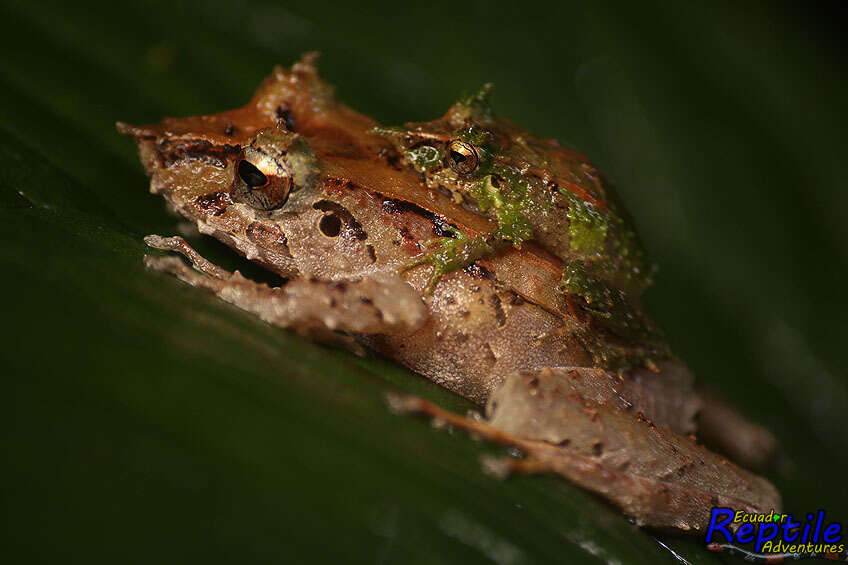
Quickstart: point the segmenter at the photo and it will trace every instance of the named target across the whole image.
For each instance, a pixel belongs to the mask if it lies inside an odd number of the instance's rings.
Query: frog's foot
[[[280,287],[272,287],[247,279],[237,271],[230,272],[208,261],[180,237],[165,237],[150,235],[144,238],[149,247],[181,253],[191,262],[191,267],[175,256],[145,256],[145,264],[148,268],[173,274],[188,284],[209,290],[225,301],[254,314],[270,324],[314,335],[340,331],[365,334],[416,330],[426,319],[426,309],[418,293],[398,277],[352,279],[348,280],[324,280],[313,277],[294,278]]]
[[[435,249],[415,257],[408,263],[401,267],[400,272],[402,273],[422,265],[431,265],[433,270],[425,290],[425,294],[431,294],[440,280],[444,275],[468,266],[495,253],[501,241],[481,236],[469,239],[465,237],[453,238],[444,237],[435,239],[430,242],[435,244]]]
[[[639,415],[630,414],[616,407],[613,400],[605,401],[588,389],[581,393],[564,380],[568,374],[594,369],[548,370],[527,374],[512,374],[492,395],[487,406],[488,422],[454,414],[420,398],[394,396],[389,404],[397,412],[425,415],[440,423],[464,430],[483,439],[520,450],[527,459],[494,462],[488,459],[486,466],[501,476],[513,472],[551,472],[602,496],[644,526],[699,532],[707,527],[712,506],[723,506],[754,513],[763,513],[779,509],[780,499],[776,489],[764,479],[753,475],[697,444],[692,440],[655,425]]]
[[[501,479],[505,479],[513,474],[536,474],[557,473],[549,461],[536,459],[522,458],[518,458],[506,456],[501,457],[485,456],[481,458],[481,463],[485,471],[494,476]]]

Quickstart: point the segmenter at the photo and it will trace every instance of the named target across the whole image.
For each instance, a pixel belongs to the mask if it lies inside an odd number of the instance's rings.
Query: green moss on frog
[[[448,111],[447,116],[451,123],[458,124],[464,124],[470,121],[485,123],[491,122],[494,115],[490,104],[489,99],[493,86],[491,83],[485,83],[477,92],[464,94]]]
[[[607,235],[609,231],[610,218],[596,209],[594,205],[581,199],[566,191],[569,202],[567,213],[569,221],[568,229],[571,249],[577,254],[583,256],[600,256],[606,251]]]
[[[460,231],[455,238],[446,237],[436,238],[428,242],[428,246],[433,247],[431,251],[420,256],[402,267],[400,271],[404,272],[420,265],[428,264],[432,266],[433,270],[425,290],[425,294],[430,294],[444,275],[471,265],[478,260],[489,256],[495,253],[495,248],[487,238],[479,236],[470,239]]]
[[[579,259],[569,262],[562,276],[560,290],[570,297],[577,297],[582,301],[580,307],[587,317],[586,325],[575,328],[575,334],[594,358],[595,362],[609,369],[625,369],[637,366],[645,366],[652,369],[656,367],[656,362],[668,358],[671,353],[662,334],[633,303],[626,292],[611,285],[591,271],[592,267]]]
[[[494,151],[490,144],[492,137],[491,132],[478,125],[472,125],[459,129],[455,134],[455,138],[472,144],[477,148],[478,152],[484,153],[481,165],[481,169],[485,170],[485,157],[488,157],[488,162],[491,163],[491,156]]]
[[[422,145],[408,150],[404,152],[405,157],[411,162],[416,169],[422,172],[427,172],[441,165],[444,158],[444,153],[440,148],[430,145]]]
[[[528,180],[510,169],[502,167],[491,167],[482,178],[472,184],[469,195],[477,208],[484,212],[492,211],[498,225],[493,237],[509,242],[519,247],[525,241],[533,238],[534,234],[533,225],[527,213],[545,205],[533,200],[530,194]]]
[[[647,256],[630,224],[612,209],[600,210],[593,204],[567,191],[560,189],[568,202],[566,215],[568,219],[569,244],[574,257],[593,264],[593,272],[618,287],[637,294],[641,293],[651,284],[656,269]]]

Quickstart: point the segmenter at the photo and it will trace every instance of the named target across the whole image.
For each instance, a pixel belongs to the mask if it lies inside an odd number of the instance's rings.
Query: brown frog
[[[121,132],[134,137],[155,192],[198,228],[287,280],[279,288],[261,284],[208,262],[179,237],[147,236],[148,245],[184,254],[191,266],[174,256],[146,256],[148,268],[172,273],[273,324],[320,339],[367,346],[486,408],[487,421],[460,418],[418,398],[392,397],[391,406],[400,411],[424,413],[522,451],[526,458],[501,461],[492,469],[554,472],[605,497],[642,525],[691,531],[703,530],[714,504],[762,513],[780,507],[779,494],[769,482],[716,455],[695,441],[696,416],[702,404],[687,368],[673,356],[637,301],[647,279],[629,276],[650,271],[633,233],[603,176],[581,156],[522,132],[514,125],[479,114],[480,96],[436,124],[388,130],[341,104],[317,74],[312,54],[288,69],[276,68],[245,107],[219,114],[167,120],[148,126],[117,125]],[[508,183],[526,184],[527,194],[546,191],[558,228],[532,210],[523,209]],[[771,446],[768,433],[739,419],[733,424],[749,442],[726,441],[744,455]],[[493,159],[485,176],[461,165],[459,139],[482,160]],[[499,183],[500,204],[467,199],[482,181],[485,188]],[[512,237],[501,208],[524,215],[525,237]],[[482,128],[487,132],[475,140],[454,130]],[[434,164],[421,166],[414,151],[430,153]]]

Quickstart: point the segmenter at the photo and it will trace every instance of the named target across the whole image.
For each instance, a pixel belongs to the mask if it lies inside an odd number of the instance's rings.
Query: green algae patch
[[[422,172],[426,172],[435,168],[441,166],[444,155],[443,151],[439,148],[435,146],[425,144],[405,151],[404,154],[417,170]]]
[[[585,323],[575,329],[575,334],[592,356],[596,363],[608,369],[627,369],[632,367],[643,366],[653,369],[658,361],[669,358],[671,353],[663,335],[631,300],[626,292],[612,286],[591,271],[591,265],[587,266],[583,261],[575,260],[569,263],[563,273],[559,290],[568,296],[579,298],[579,307],[586,317]]]
[[[639,294],[652,284],[656,267],[650,260],[644,250],[635,231],[627,221],[610,209],[601,211],[592,203],[584,200],[572,193],[561,189],[560,193],[569,201],[566,215],[568,219],[569,246],[575,258],[584,260],[593,264],[593,272],[618,287]]]
[[[485,83],[477,92],[465,94],[448,110],[447,115],[450,122],[454,124],[463,124],[469,121],[475,121],[483,123],[487,123],[492,121],[494,114],[489,100],[493,86],[493,83]]]
[[[428,253],[422,255],[403,267],[400,271],[404,272],[421,265],[430,264],[433,269],[425,291],[428,294],[432,293],[441,278],[446,274],[468,266],[480,259],[487,257],[495,253],[495,249],[486,238],[479,236],[469,239],[460,231],[457,238],[444,237],[432,239],[429,243],[434,245],[435,249]]]
[[[494,235],[517,246],[534,237],[534,225],[531,218],[551,208],[550,203],[538,197],[540,191],[535,179],[526,178],[511,168],[502,166],[496,166],[491,168],[491,174],[487,174],[477,182],[472,183],[469,194],[474,204],[483,212],[488,212],[498,223],[498,227]]]
[[[568,193],[570,197],[570,203],[566,214],[569,220],[568,228],[571,250],[580,255],[601,255],[605,252],[607,235],[609,231],[609,219],[595,208],[591,203],[582,200]]]
[[[492,134],[486,129],[477,125],[472,125],[459,129],[455,134],[455,138],[474,145],[479,149],[485,149],[491,152],[491,148],[487,147],[487,144],[492,140]]]
[[[493,234],[495,238],[507,241],[518,247],[525,241],[533,238],[533,228],[531,222],[520,210],[510,204],[501,208],[496,211],[496,218],[499,225]]]
[[[582,261],[571,261],[564,271],[560,285],[560,289],[566,293],[572,295],[577,295],[585,299],[587,303],[604,304],[610,301],[610,288],[600,279],[588,273]]]

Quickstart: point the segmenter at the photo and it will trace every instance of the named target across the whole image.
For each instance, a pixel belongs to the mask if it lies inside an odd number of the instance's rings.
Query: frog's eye
[[[242,148],[242,153],[234,165],[234,180],[231,189],[232,196],[236,202],[244,203],[255,209],[269,211],[281,208],[288,200],[292,193],[314,186],[318,172],[318,164],[316,156],[306,141],[297,134],[274,127],[260,130]]]
[[[463,175],[468,174],[476,170],[479,165],[480,159],[476,148],[470,143],[457,139],[452,141],[448,144],[447,151],[447,160],[449,167],[457,173]]]
[[[237,168],[236,188],[238,193],[247,204],[254,208],[262,210],[272,210],[281,207],[287,200],[292,189],[292,177],[285,168],[276,162],[264,158],[255,164],[246,159],[239,161]]]

